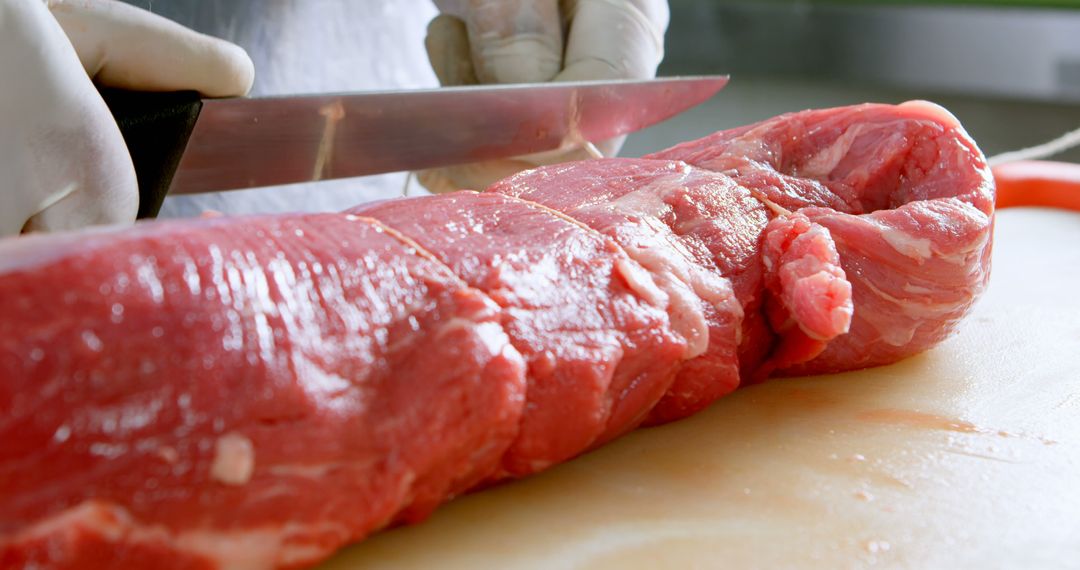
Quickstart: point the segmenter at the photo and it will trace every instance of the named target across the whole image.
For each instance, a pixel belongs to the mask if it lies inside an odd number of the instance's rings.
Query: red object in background
[[[1049,161],[1018,161],[997,166],[992,169],[997,188],[996,207],[1001,208],[1026,206],[1049,207],[1080,211],[1080,164]]]

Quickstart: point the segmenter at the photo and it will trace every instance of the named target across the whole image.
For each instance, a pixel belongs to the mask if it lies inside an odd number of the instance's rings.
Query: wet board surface
[[[442,508],[425,524],[385,532],[338,554],[323,569],[544,568],[884,567],[1075,568],[1080,564],[1080,214],[1036,209],[1015,209],[998,213],[991,286],[955,336],[930,352],[892,366],[846,374],[776,381],[740,390],[695,417],[660,428],[640,430],[600,450],[532,478],[461,498]]]

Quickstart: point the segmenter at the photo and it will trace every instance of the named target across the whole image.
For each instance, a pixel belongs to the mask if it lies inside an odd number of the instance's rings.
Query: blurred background
[[[1080,126],[1080,0],[922,2],[774,0],[671,0],[672,19],[667,38],[667,52],[661,75],[730,73],[732,83],[710,102],[675,119],[631,136],[622,154],[634,156],[712,132],[790,111],[871,101],[892,103],[924,98],[941,104],[955,113],[988,155],[1041,143]],[[1080,163],[1080,149],[1075,148],[1054,158]]]

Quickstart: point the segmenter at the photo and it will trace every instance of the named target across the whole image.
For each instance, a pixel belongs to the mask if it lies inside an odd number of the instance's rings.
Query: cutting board
[[[600,450],[532,478],[464,497],[442,508],[426,524],[385,532],[339,554],[324,569],[541,568],[705,568],[728,567],[1080,568],[1080,214],[1036,209],[1015,209],[998,214],[991,287],[954,337],[930,352],[888,367],[830,376],[778,380],[740,390],[695,417],[664,427],[640,430]]]

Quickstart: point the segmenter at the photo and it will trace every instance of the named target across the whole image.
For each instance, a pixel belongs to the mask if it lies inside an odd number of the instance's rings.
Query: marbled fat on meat
[[[870,105],[796,113],[692,141],[641,159],[605,159],[545,167],[512,176],[487,190],[365,204],[347,213],[191,220],[0,241],[0,568],[305,568],[384,526],[419,521],[456,494],[562,462],[642,424],[657,424],[688,416],[744,383],[771,375],[832,372],[888,363],[927,349],[943,339],[979,295],[988,277],[994,195],[986,161],[954,118],[938,106],[917,102],[896,106]]]

